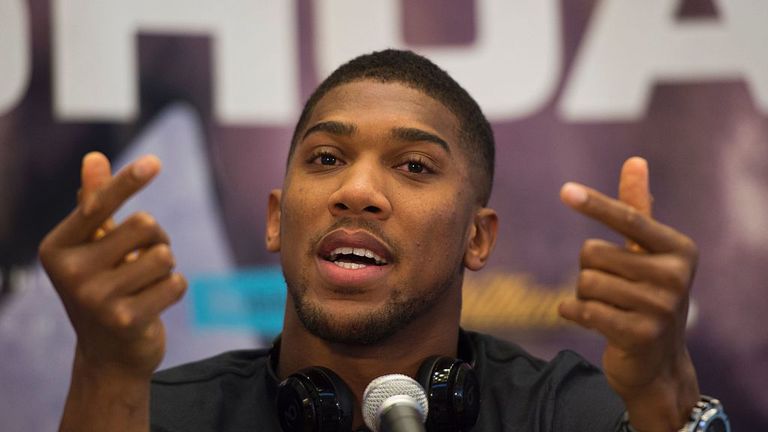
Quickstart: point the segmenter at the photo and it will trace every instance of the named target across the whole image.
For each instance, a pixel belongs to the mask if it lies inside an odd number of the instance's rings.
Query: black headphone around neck
[[[281,428],[286,432],[351,432],[354,399],[350,390],[340,377],[330,369],[322,367],[309,367],[292,374],[280,383],[277,389],[276,404]],[[477,420],[480,402],[480,389],[478,380],[471,364],[474,358],[470,342],[465,334],[460,332],[459,353],[470,361],[443,356],[434,356],[427,359],[421,364],[416,379],[426,391],[429,406],[426,430],[432,432],[458,432],[470,430]],[[271,369],[275,367],[279,344],[279,340],[274,344],[269,363]]]

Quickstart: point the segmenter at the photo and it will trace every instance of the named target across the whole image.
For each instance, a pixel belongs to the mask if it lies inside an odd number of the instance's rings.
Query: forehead
[[[455,115],[440,102],[421,91],[397,82],[382,82],[367,80],[360,80],[340,85],[329,91],[318,101],[304,127],[304,131],[321,121],[335,120],[354,124],[359,129],[383,127],[414,127],[436,134],[446,141],[452,150],[459,147],[458,137],[459,123]]]

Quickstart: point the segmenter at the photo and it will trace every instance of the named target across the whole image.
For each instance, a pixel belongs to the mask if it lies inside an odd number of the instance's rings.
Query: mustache
[[[379,223],[363,218],[357,218],[346,216],[337,219],[326,229],[321,233],[313,237],[310,242],[310,255],[314,255],[317,250],[322,239],[329,234],[339,229],[362,230],[371,233],[384,243],[389,249],[395,258],[399,256],[401,249],[398,243],[389,237],[384,231]]]

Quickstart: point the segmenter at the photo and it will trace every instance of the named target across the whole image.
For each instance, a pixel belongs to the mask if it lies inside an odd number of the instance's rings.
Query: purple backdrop
[[[739,2],[657,0],[645,2],[455,0],[365,2],[366,11],[353,1],[231,2],[230,9],[200,0],[145,2],[104,1],[102,7],[83,0],[59,1],[0,1],[0,59],[0,67],[0,97],[0,266],[3,290],[0,299],[0,411],[4,430],[53,430],[62,409],[74,338],[61,307],[35,260],[39,238],[73,207],[80,159],[89,150],[102,150],[120,163],[146,151],[160,154],[166,166],[162,182],[128,207],[157,213],[174,237],[180,268],[192,277],[199,274],[225,275],[276,265],[277,259],[262,248],[267,192],[280,185],[292,126],[302,102],[337,61],[372,48],[404,46],[427,54],[449,70],[476,95],[492,119],[497,141],[497,172],[491,204],[501,215],[500,239],[488,270],[467,276],[464,325],[506,337],[547,358],[561,348],[574,348],[599,364],[602,339],[556,319],[554,304],[572,289],[581,241],[593,235],[622,241],[603,228],[568,211],[558,200],[560,184],[573,179],[614,194],[622,160],[636,154],[649,159],[656,217],[693,237],[702,249],[694,290],[688,343],[700,376],[702,391],[722,398],[737,430],[768,429],[768,392],[768,338],[759,317],[768,307],[764,286],[768,276],[768,65],[758,50],[768,9],[760,0]],[[264,344],[264,334],[246,329],[220,330],[199,325],[187,300],[167,314],[170,338],[167,366],[232,348]],[[136,65],[108,55],[113,39]],[[248,100],[249,91],[265,96]],[[240,68],[255,71],[238,77]]]

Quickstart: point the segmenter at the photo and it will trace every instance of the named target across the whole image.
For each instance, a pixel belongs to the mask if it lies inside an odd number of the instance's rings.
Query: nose
[[[346,171],[340,175],[340,183],[336,189],[329,198],[329,210],[335,217],[352,216],[363,216],[381,220],[387,219],[391,215],[392,207],[386,191],[386,175],[382,172],[383,168],[374,163],[364,163],[360,161],[344,169]]]

